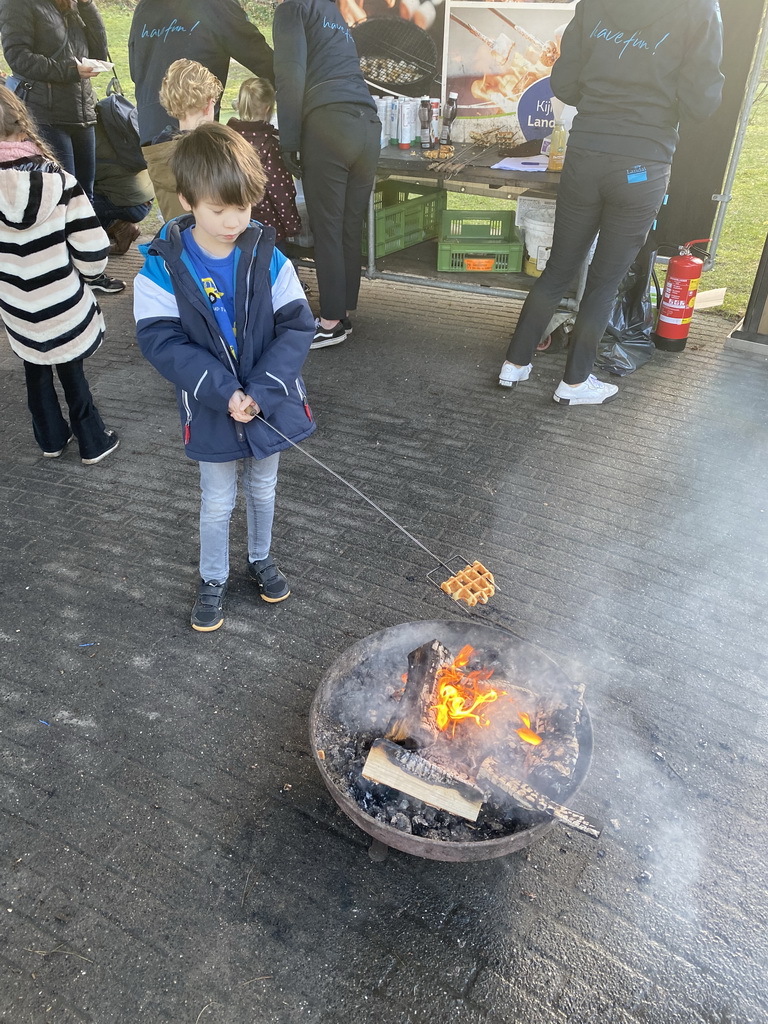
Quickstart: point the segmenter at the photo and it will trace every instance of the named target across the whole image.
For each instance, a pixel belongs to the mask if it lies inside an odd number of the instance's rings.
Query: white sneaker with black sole
[[[617,386],[600,381],[595,376],[590,374],[585,382],[576,386],[569,386],[563,380],[558,386],[553,396],[554,401],[567,405],[584,405],[603,404],[616,396],[619,390]]]
[[[315,318],[315,332],[314,339],[310,346],[310,349],[318,349],[335,345],[342,343],[347,338],[347,331],[341,319],[333,328],[323,328],[320,323],[320,318]]]
[[[518,382],[528,380],[532,367],[532,363],[519,367],[509,361],[505,361],[502,366],[499,376],[499,385],[506,387],[512,387]]]

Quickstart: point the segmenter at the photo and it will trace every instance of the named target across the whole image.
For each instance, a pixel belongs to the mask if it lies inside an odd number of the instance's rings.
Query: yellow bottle
[[[563,168],[568,134],[562,121],[557,121],[552,133],[549,152],[548,171],[561,171]]]

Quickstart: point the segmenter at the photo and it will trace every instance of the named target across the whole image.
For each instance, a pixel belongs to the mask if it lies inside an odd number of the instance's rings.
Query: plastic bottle
[[[429,97],[423,97],[420,102],[419,109],[420,137],[420,145],[422,150],[428,150],[432,147],[431,129],[430,131],[431,119],[431,109]]]
[[[401,98],[399,106],[398,141],[398,147],[402,150],[410,150],[414,132],[412,117],[413,108],[410,102],[406,99]]]
[[[420,133],[420,100],[414,97],[411,101],[412,110],[411,117],[413,138],[412,139],[412,146],[418,149],[420,145],[421,134]]]
[[[435,148],[439,144],[440,126],[440,102],[439,98],[430,98],[431,118],[430,130],[431,140],[431,144],[430,148]]]
[[[400,97],[390,97],[389,118],[389,141],[391,146],[398,146],[398,129],[400,109]]]
[[[562,171],[564,163],[568,134],[562,121],[556,121],[552,134],[549,151],[548,171]]]
[[[377,110],[377,114],[381,122],[381,126],[380,148],[383,149],[389,145],[388,114],[387,101],[386,97],[378,96],[374,95],[373,97]]]
[[[447,100],[443,108],[442,125],[440,136],[440,145],[446,145],[450,143],[451,131],[451,127],[456,116],[457,110],[458,93],[454,92],[449,92]]]

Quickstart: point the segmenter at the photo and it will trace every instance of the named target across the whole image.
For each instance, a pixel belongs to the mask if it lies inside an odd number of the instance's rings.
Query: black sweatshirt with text
[[[578,109],[570,135],[570,144],[588,150],[670,163],[678,141],[677,124],[684,120],[703,120],[712,115],[721,103],[724,78],[720,71],[722,55],[722,23],[717,0],[579,0],[573,18],[563,34],[560,57],[552,69],[551,86],[556,97]]]

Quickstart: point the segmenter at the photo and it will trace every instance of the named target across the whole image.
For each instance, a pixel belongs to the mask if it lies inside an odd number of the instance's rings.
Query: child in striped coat
[[[9,89],[0,87],[0,311],[12,350],[23,360],[33,432],[45,458],[62,456],[68,444],[77,436],[81,460],[86,466],[99,462],[118,447],[117,433],[106,429],[96,408],[83,369],[83,360],[100,346],[105,332],[103,315],[87,281],[97,279],[106,269],[109,240],[77,180],[57,164],[37,135],[28,110]],[[69,408],[69,424],[63,415],[54,386],[54,365]]]

